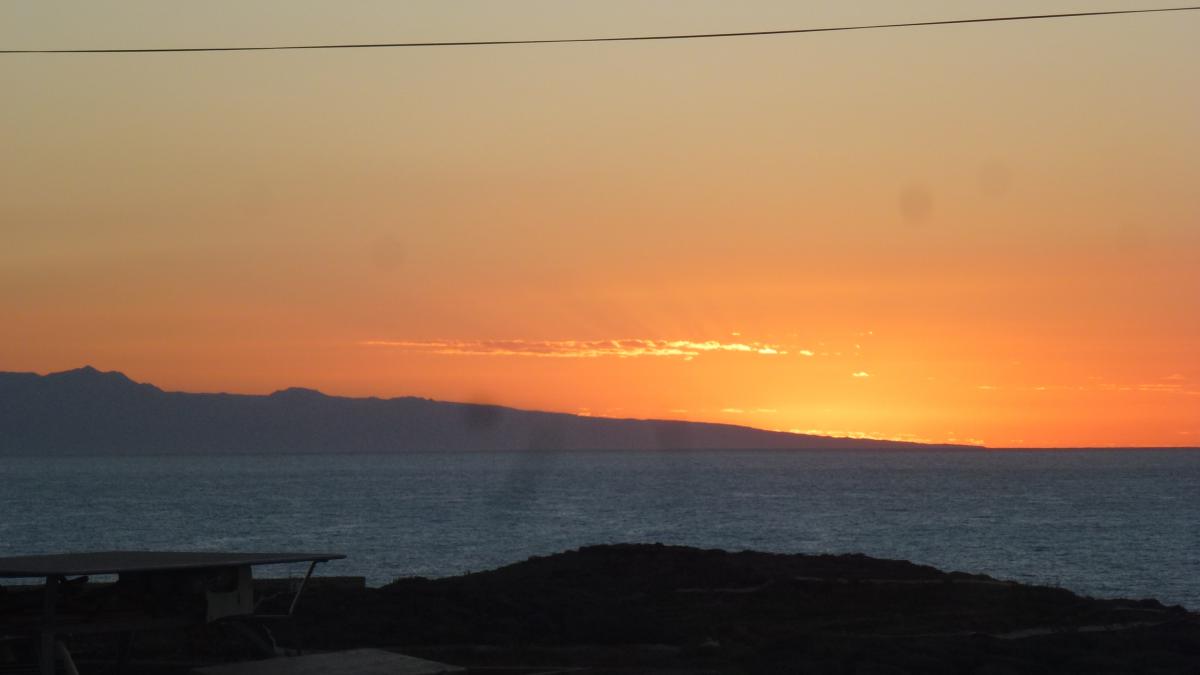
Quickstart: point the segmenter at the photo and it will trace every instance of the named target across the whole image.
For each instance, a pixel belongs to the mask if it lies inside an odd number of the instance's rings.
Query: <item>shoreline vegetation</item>
[[[1200,659],[1200,614],[1150,599],[1123,600],[1086,598],[1061,588],[1030,585],[863,555],[814,555],[731,552],[654,544],[616,544],[585,547],[485,571],[440,578],[407,577],[378,588],[366,587],[359,578],[316,578],[300,602],[294,629],[278,633],[279,643],[317,651],[373,647],[461,666],[478,673],[713,673],[1195,673]],[[196,653],[196,645],[222,641],[159,635],[139,642],[138,652],[156,662],[238,659],[238,653]],[[285,580],[259,580],[260,597],[279,596]]]

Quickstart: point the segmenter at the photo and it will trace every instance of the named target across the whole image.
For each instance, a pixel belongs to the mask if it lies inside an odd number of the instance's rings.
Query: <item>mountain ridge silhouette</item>
[[[325,453],[454,451],[697,450],[750,449],[795,450],[877,450],[982,449],[977,446],[930,444],[796,434],[718,423],[597,417],[519,409],[495,405],[439,401],[411,396],[384,399],[334,396],[309,388],[289,387],[266,395],[174,392],[132,380],[123,373],[86,367],[48,374],[0,371],[0,455],[49,454]]]

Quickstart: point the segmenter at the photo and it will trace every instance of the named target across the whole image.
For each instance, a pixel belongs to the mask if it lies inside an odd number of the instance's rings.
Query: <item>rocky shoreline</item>
[[[975,575],[859,555],[818,556],[719,551],[660,545],[612,545],[587,547],[479,573],[441,579],[403,578],[382,588],[353,591],[314,588],[299,614],[297,627],[304,644],[323,649],[378,646],[400,647],[412,654],[463,665],[495,667],[541,665],[696,672],[933,673],[1200,672],[1200,616],[1153,600],[1100,600],[1081,597],[1063,589],[1019,584]]]
[[[342,580],[317,581],[303,595],[292,627],[275,629],[279,644],[321,651],[375,647],[470,668],[470,672],[689,673],[1108,673],[1200,673],[1200,615],[1151,600],[1104,600],[1082,597],[1060,588],[1019,584],[976,575],[860,555],[793,555],[705,550],[671,545],[596,545],[486,571],[448,578],[403,578],[378,589]],[[136,651],[147,657],[180,656],[178,642],[159,636],[140,640]],[[191,658],[238,658],[238,654],[192,654]],[[281,583],[259,581],[264,598]],[[194,635],[186,642],[193,646],[207,642]]]

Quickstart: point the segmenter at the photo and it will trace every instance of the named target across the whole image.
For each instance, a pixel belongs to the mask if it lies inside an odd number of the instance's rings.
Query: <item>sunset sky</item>
[[[260,393],[301,385],[340,395],[417,396],[608,416],[716,421],[803,432],[1010,446],[1200,446],[1200,12],[718,40],[421,49],[126,55],[0,55],[0,370],[49,372],[90,364],[173,390]],[[1164,6],[1145,1],[633,1],[314,2],[247,0],[196,3],[7,1],[0,8],[0,49],[507,39],[756,30]]]

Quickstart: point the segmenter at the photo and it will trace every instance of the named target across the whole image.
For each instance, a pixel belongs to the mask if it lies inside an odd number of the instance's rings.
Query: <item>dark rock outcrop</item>
[[[450,662],[513,666],[533,663],[673,669],[684,672],[941,673],[1193,673],[1200,660],[1200,616],[1150,600],[1095,600],[1057,588],[1023,585],[965,573],[949,573],[902,561],[873,559],[862,555],[815,556],[721,551],[657,545],[593,546],[474,574],[442,579],[404,578],[382,588],[349,593],[318,590],[305,599],[299,627],[306,643],[319,647],[402,646],[408,652]]]

